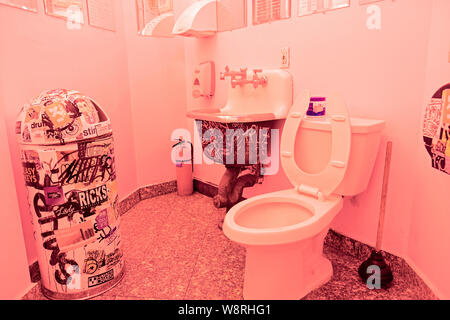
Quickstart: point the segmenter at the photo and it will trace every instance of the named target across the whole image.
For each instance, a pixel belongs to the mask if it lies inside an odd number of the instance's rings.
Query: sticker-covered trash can
[[[52,299],[86,299],[103,293],[118,283],[123,276],[124,268],[120,232],[120,217],[117,209],[118,199],[116,184],[113,137],[109,118],[93,100],[75,91],[60,89],[45,92],[22,108],[16,126],[16,133],[21,149],[22,163],[38,255],[38,259],[41,277],[41,289],[44,295]]]

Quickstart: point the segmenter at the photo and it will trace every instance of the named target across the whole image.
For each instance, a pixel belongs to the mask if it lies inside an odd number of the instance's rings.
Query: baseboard
[[[118,208],[120,216],[128,211],[138,203],[143,200],[149,199],[158,196],[178,191],[177,190],[176,180],[166,182],[149,185],[138,188],[120,201]]]
[[[208,182],[204,182],[204,181],[198,179],[194,179],[194,190],[202,194],[212,198],[213,197],[218,194],[218,186]]]

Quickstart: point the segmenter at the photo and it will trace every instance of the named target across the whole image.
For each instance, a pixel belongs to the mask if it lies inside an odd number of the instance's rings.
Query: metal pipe
[[[214,207],[221,208],[226,207],[227,211],[241,200],[244,188],[251,187],[257,183],[258,179],[258,175],[252,174],[248,174],[238,177],[243,167],[229,166],[219,182],[218,193],[213,199]]]

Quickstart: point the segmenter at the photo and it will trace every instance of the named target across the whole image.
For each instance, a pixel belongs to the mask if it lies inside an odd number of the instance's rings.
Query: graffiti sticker
[[[112,269],[104,273],[94,276],[88,278],[88,287],[92,287],[97,286],[112,280],[114,277],[114,269]]]
[[[440,171],[450,174],[450,93],[450,84],[447,84],[437,91],[428,104],[425,112],[423,128],[423,138],[426,149],[432,161],[432,167]]]

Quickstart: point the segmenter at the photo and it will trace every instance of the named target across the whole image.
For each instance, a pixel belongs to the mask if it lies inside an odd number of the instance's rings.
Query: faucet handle
[[[261,69],[253,69],[253,73],[256,75],[257,73],[261,73],[264,71]]]
[[[225,80],[226,75],[229,73],[230,69],[228,65],[225,68],[225,72],[220,72],[220,80]]]

